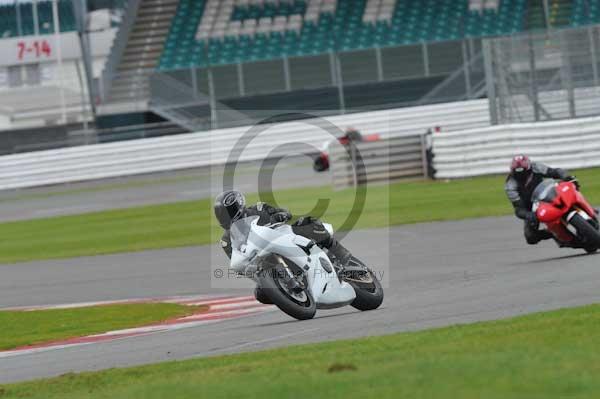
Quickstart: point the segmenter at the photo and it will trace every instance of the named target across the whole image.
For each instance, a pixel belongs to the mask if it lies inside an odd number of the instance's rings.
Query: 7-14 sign
[[[51,57],[52,53],[52,48],[47,40],[34,40],[30,41],[21,41],[17,42],[17,57],[20,61],[28,59],[34,59],[47,58]]]

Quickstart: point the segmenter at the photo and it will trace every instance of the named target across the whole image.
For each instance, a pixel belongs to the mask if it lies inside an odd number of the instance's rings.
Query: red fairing
[[[576,201],[580,208],[583,210],[589,215],[595,218],[599,217],[598,216],[596,211],[589,203],[580,192],[576,192]]]
[[[563,182],[558,184],[556,189],[557,193],[557,196],[553,202],[556,207],[561,208],[563,215],[569,212],[577,203],[577,196],[578,192],[574,184],[569,182]]]
[[[566,213],[565,209],[557,208],[554,204],[546,203],[541,203],[536,212],[537,217],[539,221],[543,223],[548,224],[555,222],[558,220]]]
[[[566,228],[562,222],[562,218],[568,210],[568,208],[557,208],[555,204],[545,203],[541,203],[536,213],[539,221],[546,224],[547,227],[559,241],[567,243],[571,242],[574,238],[570,232]]]
[[[538,220],[547,225],[548,230],[552,232],[559,241],[567,243],[571,242],[574,238],[572,234],[568,231],[563,222],[563,217],[576,208],[580,208],[592,217],[597,217],[596,212],[590,205],[580,192],[578,192],[574,184],[570,182],[564,182],[558,184],[556,188],[557,196],[551,203],[540,203],[536,213]]]
[[[565,182],[558,184],[556,188],[557,196],[551,203],[541,203],[536,213],[538,220],[547,224],[554,222],[556,222],[570,210],[577,201],[577,195],[578,193],[575,187],[572,183]]]

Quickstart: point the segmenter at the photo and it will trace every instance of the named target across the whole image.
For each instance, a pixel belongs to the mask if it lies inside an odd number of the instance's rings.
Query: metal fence
[[[513,123],[552,120],[587,116],[600,115],[600,26],[590,26],[582,28],[567,29],[492,39],[484,41],[484,54],[492,123]]]
[[[244,98],[294,92],[294,110],[303,109],[313,112],[321,110],[328,115],[364,110],[462,100],[480,97],[485,86],[480,40],[470,39],[462,41],[449,41],[330,53],[299,57],[287,57],[273,60],[166,71],[154,73],[150,78],[151,110],[175,120],[191,129],[216,128],[247,124],[270,115],[257,115],[249,116],[239,112]],[[279,106],[286,101],[284,97],[276,100],[275,104],[266,100],[262,103],[254,101],[247,107],[255,111],[262,108],[272,111],[283,111]]]

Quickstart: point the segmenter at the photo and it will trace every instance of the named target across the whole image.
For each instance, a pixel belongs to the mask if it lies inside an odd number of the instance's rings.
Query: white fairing
[[[256,272],[258,259],[272,254],[279,255],[291,261],[304,270],[311,293],[318,307],[327,308],[347,305],[355,299],[355,291],[349,284],[339,279],[325,252],[314,244],[310,250],[310,256],[299,246],[305,247],[311,243],[307,238],[294,234],[291,227],[285,224],[274,227],[258,226],[258,216],[252,216],[235,222],[231,229],[232,254],[230,266],[234,271],[251,276]],[[325,261],[331,271],[329,273],[320,263]],[[332,225],[325,224],[328,231],[332,232]]]

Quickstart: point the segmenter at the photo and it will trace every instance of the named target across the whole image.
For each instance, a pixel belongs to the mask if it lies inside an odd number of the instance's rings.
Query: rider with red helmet
[[[539,224],[535,212],[532,212],[532,195],[536,187],[546,178],[550,178],[565,181],[571,181],[576,179],[563,169],[549,167],[541,163],[533,162],[525,155],[517,155],[512,160],[509,174],[506,180],[505,189],[508,198],[514,206],[515,214],[517,217],[525,221],[524,232],[527,243],[532,245],[537,243],[542,240],[549,239],[553,237],[551,233],[547,231],[539,229]]]

